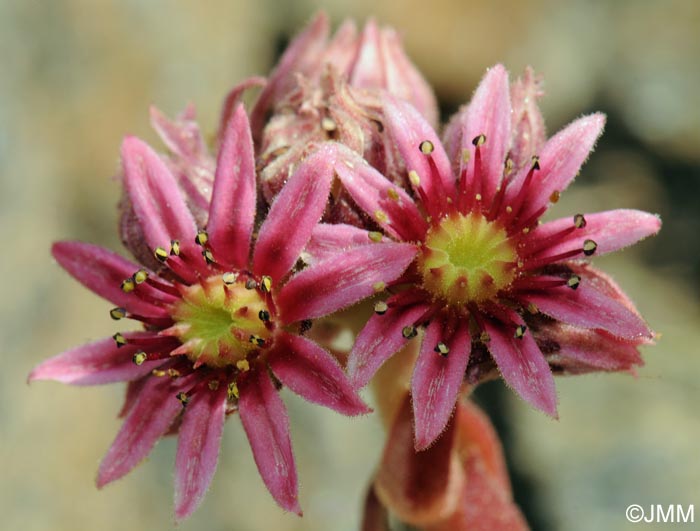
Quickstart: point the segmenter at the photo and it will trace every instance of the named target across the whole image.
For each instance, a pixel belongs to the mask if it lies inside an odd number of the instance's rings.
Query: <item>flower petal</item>
[[[546,141],[546,134],[543,117],[536,100],[544,94],[541,87],[542,81],[540,76],[535,75],[534,70],[528,66],[525,70],[523,76],[515,81],[511,86],[512,116],[512,144],[510,155],[513,160],[515,170],[517,170],[531,163],[532,157],[538,154]]]
[[[256,206],[256,194],[254,150],[248,120],[243,106],[239,105],[234,112],[226,128],[219,152],[207,228],[216,263],[240,269],[247,268]]]
[[[513,329],[515,324],[522,324],[522,320],[518,314],[508,309],[507,314],[512,324],[507,325],[503,323],[484,319],[483,325],[490,338],[488,348],[497,365],[506,383],[511,387],[526,401],[538,409],[555,418],[557,417],[556,394],[554,381],[550,368],[534,339],[531,332],[527,331],[521,338],[514,337]]]
[[[141,349],[139,345],[127,344],[119,347],[111,337],[70,349],[46,360],[34,368],[28,378],[29,382],[36,380],[51,380],[74,385],[95,385],[126,381],[133,381],[151,372],[154,368],[163,363],[163,360],[147,361],[137,366],[133,361],[133,355]],[[123,337],[128,339],[151,334],[139,332],[124,332]]]
[[[161,159],[146,143],[134,137],[127,137],[123,142],[121,151],[124,174],[124,184],[131,201],[136,218],[141,225],[148,245],[153,249],[157,247],[169,248],[171,239],[179,239],[182,247],[192,247],[196,233],[195,223],[180,191],[175,178]]]
[[[357,394],[349,382],[342,368],[334,357],[314,342],[300,336],[280,332],[275,338],[275,348],[268,358],[268,362],[274,374],[281,382],[295,393],[309,401],[332,409],[346,415],[357,415],[367,413],[371,411]]]
[[[285,407],[266,371],[255,369],[243,374],[238,383],[240,396],[238,404],[240,417],[250,444],[257,467],[266,486],[276,501],[283,509],[301,515],[301,509],[298,502],[298,481],[289,432],[289,421]]]
[[[383,74],[385,69],[384,57],[381,53],[380,40],[380,32],[375,20],[371,19],[366,23],[361,35],[356,59],[351,72],[350,84],[354,87],[372,89],[385,88],[385,82]]]
[[[320,223],[314,227],[310,240],[306,245],[305,252],[309,257],[305,257],[305,262],[311,266],[330,257],[337,257],[344,252],[356,247],[363,245],[373,244],[368,231],[351,225],[341,224],[332,224]],[[381,239],[386,242],[386,238]]]
[[[198,163],[202,157],[207,157],[207,148],[198,125],[195,120],[196,115],[194,106],[190,104],[181,115],[174,120],[170,119],[154,106],[150,106],[150,120],[152,126],[169,150],[189,163]]]
[[[277,196],[259,232],[254,252],[253,269],[258,275],[270,275],[274,281],[280,280],[292,268],[309,239],[314,228],[320,219],[325,209],[333,176],[333,167],[335,160],[334,150],[324,145],[304,160]]]
[[[121,283],[138,271],[141,267],[117,254],[98,246],[81,242],[66,241],[55,243],[52,247],[52,254],[59,264],[74,278],[96,294],[132,313],[147,317],[168,317],[168,312],[162,308],[139,298],[137,290],[131,293],[125,293],[121,288]]]
[[[383,176],[358,155],[347,148],[337,144],[336,149],[339,157],[339,161],[335,168],[336,173],[341,181],[356,203],[368,214],[389,234],[399,239],[410,241],[416,241],[421,240],[428,227],[426,222],[410,196],[400,187],[396,186]]]
[[[469,104],[463,114],[460,157],[464,161],[465,154],[469,152],[469,159],[466,164],[474,193],[481,193],[485,205],[491,204],[503,175],[505,158],[511,144],[511,107],[508,74],[503,65],[498,64],[489,69],[477,88]],[[474,168],[477,161],[475,154],[476,150],[473,140],[483,134],[487,140],[478,148],[481,161],[481,168]],[[479,174],[479,181],[474,180],[475,174]]]
[[[176,379],[152,377],[148,379],[135,402],[131,407],[119,432],[112,445],[100,464],[97,479],[97,485],[99,489],[105,485],[124,476],[148,455],[159,438],[168,431],[170,426],[182,410],[182,405],[175,396],[179,391],[186,390],[193,381],[194,374]]]
[[[217,135],[217,139],[220,143],[226,130],[228,124],[234,111],[237,107],[243,94],[252,87],[265,87],[267,83],[267,79],[263,77],[254,76],[245,79],[240,83],[234,86],[225,97],[219,119],[219,123]]]
[[[552,238],[558,233],[572,226],[574,221],[571,217],[559,219],[545,223],[534,230],[531,237],[525,245],[533,244],[543,248],[536,254],[541,255],[554,256],[578,248],[582,248],[584,240],[591,239],[596,242],[597,246],[595,256],[615,251],[634,244],[647,237],[655,234],[661,229],[661,219],[656,215],[637,210],[620,209],[585,215],[586,226],[582,228],[575,230],[562,237]],[[544,246],[548,239],[552,239],[550,245]]]
[[[362,388],[368,383],[382,364],[407,343],[402,334],[402,329],[407,326],[412,326],[429,308],[429,302],[409,301],[410,293],[404,292],[393,296],[387,300],[388,310],[382,315],[376,314],[372,316],[357,337],[347,361],[347,371],[353,385],[357,388]]]
[[[192,514],[201,503],[212,479],[217,466],[225,418],[227,387],[221,384],[214,392],[206,387],[201,388],[187,404],[179,431],[175,468],[175,515],[178,520],[183,520]]]
[[[452,414],[464,376],[471,348],[471,339],[466,325],[455,321],[447,323],[435,318],[427,328],[413,374],[412,383],[413,412],[415,421],[415,446],[417,451],[425,450],[438,438],[445,428]],[[435,350],[441,341],[450,350],[446,355],[442,355]]]
[[[324,316],[346,307],[375,293],[377,284],[385,285],[397,279],[411,263],[416,253],[416,248],[412,244],[396,243],[379,243],[355,247],[343,254],[342,258],[332,257],[298,273],[282,288],[277,301],[283,322],[287,323]]]

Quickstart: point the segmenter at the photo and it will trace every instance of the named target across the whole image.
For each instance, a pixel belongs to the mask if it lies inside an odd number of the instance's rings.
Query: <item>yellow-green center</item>
[[[246,360],[250,354],[265,346],[271,335],[268,323],[270,318],[269,308],[260,292],[254,288],[249,290],[244,281],[237,280],[227,283],[223,282],[221,275],[207,279],[186,288],[181,299],[176,304],[172,315],[177,324],[172,328],[182,343],[187,356],[194,362],[216,367],[223,367],[227,365],[236,365],[241,369],[246,369]]]
[[[428,291],[452,304],[479,303],[494,297],[499,291],[507,287],[514,280],[517,254],[504,229],[477,213],[465,215],[457,214],[447,217],[429,230],[418,259],[418,265],[423,278],[423,285]]]

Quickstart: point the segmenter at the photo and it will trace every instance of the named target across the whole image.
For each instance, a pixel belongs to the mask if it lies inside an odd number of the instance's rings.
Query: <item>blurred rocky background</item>
[[[487,66],[502,60],[515,76],[528,63],[545,76],[547,96],[541,101],[550,133],[582,113],[602,109],[610,120],[601,144],[572,188],[563,196],[552,215],[619,207],[640,208],[660,213],[665,223],[660,236],[618,255],[595,261],[616,277],[662,337],[656,347],[645,349],[646,365],[637,376],[603,375],[558,380],[561,421],[553,422],[525,406],[495,382],[477,392],[504,437],[518,501],[536,530],[632,529],[623,516],[627,504],[695,504],[700,519],[700,358],[699,296],[700,253],[700,115],[697,98],[700,91],[700,3],[693,0],[503,1],[432,0],[377,3],[369,0],[321,2],[138,0],[0,0],[0,234],[6,247],[0,263],[0,341],[3,365],[0,375],[0,505],[3,530],[148,529],[171,528],[174,440],[161,442],[148,461],[120,482],[97,492],[93,482],[98,462],[115,435],[122,390],[117,386],[86,390],[47,383],[25,384],[26,375],[37,362],[68,347],[115,332],[106,304],[77,285],[52,262],[48,250],[53,239],[77,238],[116,248],[117,156],[121,137],[129,132],[155,142],[146,113],[151,102],[173,115],[190,101],[196,103],[205,129],[213,132],[222,96],[244,76],[266,73],[287,41],[321,7],[338,23],[345,16],[376,19],[399,27],[410,55],[435,88],[446,115],[467,99]],[[382,431],[376,418],[345,419],[285,395],[293,416],[293,435],[301,480],[304,519],[283,514],[264,490],[238,421],[228,422],[219,469],[204,505],[180,530],[356,530],[364,487],[381,450]]]

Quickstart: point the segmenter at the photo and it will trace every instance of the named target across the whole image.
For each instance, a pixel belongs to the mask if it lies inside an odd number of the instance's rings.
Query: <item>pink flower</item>
[[[340,365],[329,353],[303,335],[310,319],[331,313],[375,292],[375,284],[392,282],[410,264],[416,251],[413,245],[393,242],[361,246],[348,252],[342,264],[332,258],[295,274],[295,266],[325,207],[333,175],[334,153],[322,148],[303,162],[274,202],[252,245],[256,206],[255,171],[252,140],[246,115],[241,105],[234,111],[226,128],[216,166],[206,231],[199,230],[169,167],[148,145],[133,137],[124,140],[122,154],[125,187],[145,240],[164,270],[158,275],[105,249],[80,242],[55,243],[52,253],[61,266],[85,286],[118,306],[110,312],[113,319],[130,318],[143,322],[144,331],[126,332],[70,350],[40,364],[29,376],[30,381],[50,379],[77,385],[130,381],[123,411],[124,424],[100,466],[97,479],[98,488],[123,476],[145,458],[159,438],[169,433],[179,434],[175,471],[175,512],[178,520],[189,516],[199,505],[215,471],[225,416],[238,412],[263,480],[280,507],[301,514],[286,410],[276,390],[283,385],[308,400],[352,416],[369,411],[348,382]],[[324,287],[309,293],[308,284]]]
[[[335,170],[351,196],[394,240],[418,243],[420,251],[393,296],[377,305],[377,311],[359,335],[347,363],[350,376],[357,388],[366,384],[380,365],[424,328],[421,350],[413,373],[412,390],[416,449],[427,448],[445,428],[466,373],[492,359],[506,383],[533,406],[556,418],[556,394],[552,372],[543,351],[566,362],[606,369],[628,368],[640,359],[627,356],[628,363],[606,359],[607,353],[622,349],[629,352],[654,336],[630,302],[610,279],[584,263],[588,257],[615,251],[659,231],[660,221],[655,215],[633,210],[619,210],[575,216],[540,224],[540,217],[575,177],[602,130],[605,116],[596,114],[579,118],[541,146],[537,139],[544,134],[535,104],[523,110],[524,99],[516,94],[512,104],[506,70],[498,64],[487,73],[470,102],[446,131],[446,151],[432,128],[410,104],[388,96],[385,103],[386,129],[405,162],[413,195],[403,192],[345,147],[335,146],[341,160]],[[529,142],[522,138],[528,130]]]

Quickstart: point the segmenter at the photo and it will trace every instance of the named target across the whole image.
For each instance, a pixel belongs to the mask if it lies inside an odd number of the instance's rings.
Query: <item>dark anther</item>
[[[381,315],[385,314],[388,309],[388,306],[386,302],[382,301],[378,301],[374,306],[374,310],[376,314]]]
[[[421,152],[425,155],[429,155],[434,151],[434,147],[433,143],[429,140],[424,140],[419,144],[419,148]]]
[[[190,399],[188,395],[184,392],[181,392],[177,393],[176,398],[180,401],[183,406],[183,407],[187,405]]]
[[[576,214],[573,219],[574,221],[574,225],[577,229],[581,229],[585,227],[587,223],[585,217],[581,214]]]
[[[171,241],[171,245],[170,254],[172,255],[179,256],[180,252],[180,244],[179,240],[174,239],[172,240]]]
[[[472,140],[472,144],[476,147],[478,147],[482,145],[486,142],[486,136],[483,134],[481,134],[477,136]]]
[[[436,352],[442,356],[446,358],[449,353],[449,348],[445,343],[441,342],[440,342],[435,346],[434,351]]]
[[[119,307],[110,310],[110,317],[114,320],[119,320],[125,318],[127,313],[125,308]]]
[[[134,354],[132,359],[133,363],[137,365],[138,366],[142,365],[147,359],[147,355],[144,351],[139,351]]]
[[[257,282],[253,279],[247,279],[245,285],[246,289],[252,290],[257,288]]]
[[[204,230],[199,230],[195,238],[195,243],[201,246],[205,246],[208,241],[209,237],[208,238],[208,233]]]
[[[164,249],[162,247],[158,247],[154,250],[154,254],[155,258],[161,262],[165,262],[167,260],[168,256],[168,252]]]
[[[270,293],[271,291],[272,284],[272,280],[271,276],[263,275],[260,282],[260,286],[263,292]]]
[[[302,320],[300,324],[300,334],[303,334],[309,331],[312,327],[313,322],[309,319],[305,319],[307,320]]]
[[[270,320],[270,315],[269,311],[262,309],[261,309],[258,314],[259,319],[264,322],[269,322]]]
[[[540,170],[540,161],[539,156],[533,156],[532,159],[532,169],[535,170]]]
[[[518,339],[522,339],[524,336],[527,329],[528,328],[524,325],[518,325],[515,330],[514,338]]]
[[[117,347],[119,348],[127,344],[127,340],[121,333],[117,333],[112,336],[115,342]]]
[[[577,275],[572,275],[567,281],[567,286],[572,289],[575,290],[579,287],[581,281],[581,277]]]
[[[417,333],[417,330],[415,326],[404,326],[402,330],[402,335],[406,340],[416,337]]]
[[[584,241],[583,247],[583,251],[584,255],[589,256],[593,255],[596,252],[597,248],[597,243],[590,239],[588,239]]]

